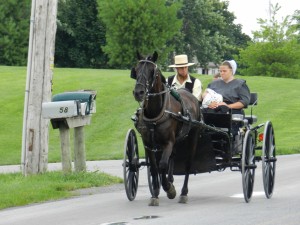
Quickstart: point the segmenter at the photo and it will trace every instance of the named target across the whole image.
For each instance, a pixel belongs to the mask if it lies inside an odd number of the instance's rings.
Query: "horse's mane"
[[[162,81],[165,85],[167,84],[167,80],[166,79],[160,71],[161,75]]]

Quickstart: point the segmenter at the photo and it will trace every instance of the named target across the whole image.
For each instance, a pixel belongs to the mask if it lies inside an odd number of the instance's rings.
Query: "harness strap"
[[[179,93],[174,89],[172,89],[174,88],[170,89],[170,92],[173,97],[178,101],[181,102],[181,97]]]

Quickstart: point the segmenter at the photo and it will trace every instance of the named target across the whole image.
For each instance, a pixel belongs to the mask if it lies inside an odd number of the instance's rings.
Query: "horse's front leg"
[[[167,194],[167,197],[170,199],[174,199],[176,196],[176,191],[174,185],[169,181],[167,177],[167,173],[169,172],[169,161],[173,148],[174,143],[173,142],[169,142],[165,147],[163,150],[162,157],[159,164],[159,167],[161,171],[162,179],[162,186],[164,190]]]
[[[173,172],[174,170],[174,158],[171,156],[169,160],[169,164],[168,177],[168,181],[172,183],[174,182]]]

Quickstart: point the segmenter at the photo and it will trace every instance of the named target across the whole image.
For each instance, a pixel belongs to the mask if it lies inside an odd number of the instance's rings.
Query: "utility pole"
[[[27,72],[24,106],[22,144],[22,150],[21,163],[23,175],[27,175],[41,173],[47,171],[48,157],[49,127],[49,121],[42,118],[42,103],[45,102],[51,101],[51,91],[54,60],[56,27],[57,5],[58,0],[32,0],[30,24],[30,32],[28,53]]]

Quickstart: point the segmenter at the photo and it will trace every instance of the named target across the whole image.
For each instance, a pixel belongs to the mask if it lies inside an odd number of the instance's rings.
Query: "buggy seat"
[[[228,113],[220,113],[206,112],[202,111],[203,117],[205,124],[216,127],[221,128],[228,128],[230,131],[233,123],[237,123],[241,126],[249,124],[252,124],[257,122],[257,117],[254,115],[252,115],[252,108],[251,110],[251,115],[244,115],[243,113],[237,114],[231,110],[230,109]],[[257,105],[257,93],[251,93],[250,101],[249,106]]]
[[[243,144],[243,136],[245,133],[245,129],[247,130],[251,128],[250,125],[258,121],[257,120],[256,116],[252,115],[252,107],[251,110],[251,115],[244,115],[244,110],[238,110],[238,111],[230,109],[228,113],[217,113],[213,111],[207,110],[202,110],[203,119],[205,124],[214,127],[218,128],[225,132],[229,135],[230,141],[224,137],[225,136],[217,132],[211,131],[207,131],[210,135],[213,144],[213,148],[215,153],[217,157],[223,158],[225,153],[231,155],[235,155],[241,153]],[[257,105],[257,94],[252,92],[249,105]],[[230,149],[230,151],[227,150]]]

